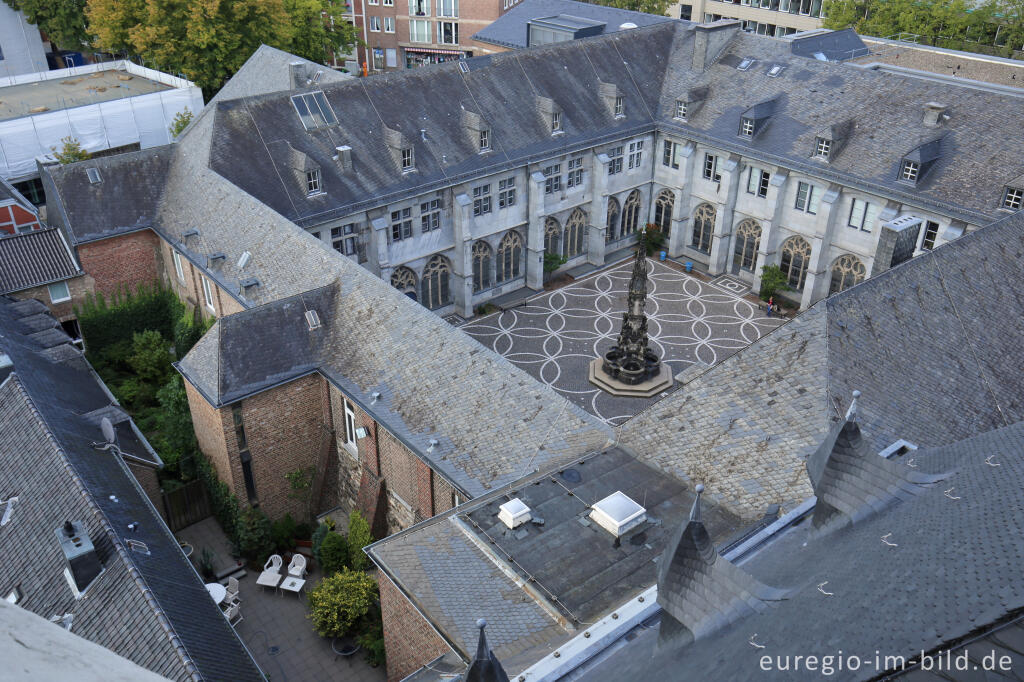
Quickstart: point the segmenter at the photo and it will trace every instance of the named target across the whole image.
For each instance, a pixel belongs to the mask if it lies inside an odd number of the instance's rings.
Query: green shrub
[[[551,273],[555,271],[567,262],[567,259],[556,253],[545,253],[543,268],[545,273]]]
[[[189,124],[193,120],[194,116],[193,112],[186,106],[183,111],[179,112],[173,117],[169,130],[173,138],[177,138],[180,134]]]
[[[378,605],[373,605],[360,624],[363,632],[356,641],[366,652],[365,661],[373,667],[378,667],[386,663],[385,643],[383,633],[381,614]]]
[[[258,564],[263,564],[274,549],[274,545],[271,522],[261,509],[254,507],[247,507],[239,516],[237,526],[237,549],[240,556],[248,561]]]
[[[320,554],[321,558],[320,565],[325,575],[330,575],[347,567],[350,558],[349,553],[349,547],[345,537],[337,533],[332,532],[327,534],[320,546]]]
[[[331,529],[326,523],[320,523],[312,535],[312,553],[314,558],[318,565],[322,565],[321,549],[323,541]]]
[[[76,311],[83,337],[87,346],[90,362],[96,354],[101,354],[110,346],[132,340],[135,333],[151,330],[157,331],[166,339],[174,339],[174,325],[184,307],[172,291],[154,286],[140,286],[135,293],[123,291],[109,303],[102,294],[89,295]]]
[[[196,469],[198,477],[203,482],[209,498],[213,514],[220,526],[234,546],[238,547],[239,504],[237,497],[232,493],[227,485],[218,478],[212,466],[205,456],[199,455],[196,459]]]
[[[655,223],[648,223],[644,229],[637,232],[637,238],[638,244],[645,245],[646,249],[646,255],[650,256],[656,252],[662,250],[666,240],[666,236]]]
[[[762,272],[760,292],[760,298],[766,301],[773,296],[779,291],[789,291],[788,278],[778,265],[766,265],[762,267]]]
[[[299,540],[310,540],[313,531],[312,526],[308,523],[299,523],[296,527],[294,537]]]
[[[349,561],[353,570],[364,570],[368,562],[368,558],[362,549],[373,542],[372,534],[368,523],[358,510],[353,510],[349,517],[348,544],[350,554]]]
[[[348,634],[355,623],[365,616],[376,599],[377,587],[373,579],[363,572],[343,569],[341,571],[324,578],[312,591],[309,596],[311,612],[309,616],[312,620],[315,631],[323,637],[341,637]]]
[[[180,376],[173,376],[157,391],[156,398],[160,408],[155,415],[155,425],[158,430],[157,438],[154,447],[159,446],[159,453],[166,464],[177,463],[176,467],[170,468],[184,480],[191,480],[197,476],[196,463],[198,448],[183,380]]]
[[[157,330],[147,330],[133,334],[131,354],[126,360],[140,381],[155,386],[160,386],[167,382],[171,368],[171,357],[169,353],[169,344]],[[155,396],[156,388],[152,390]]]
[[[83,149],[80,142],[70,135],[59,140],[62,144],[60,150],[55,147],[51,147],[54,156],[60,164],[68,164],[89,159],[90,155],[87,151]]]
[[[286,514],[284,518],[274,522],[272,525],[272,535],[274,547],[276,552],[282,554],[293,549],[296,536],[296,523],[290,514]]]

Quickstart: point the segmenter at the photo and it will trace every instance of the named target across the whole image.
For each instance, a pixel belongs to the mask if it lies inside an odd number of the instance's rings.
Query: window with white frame
[[[371,5],[375,6],[379,4],[379,0],[368,0],[368,4]]]
[[[334,249],[347,256],[357,255],[358,251],[357,235],[358,231],[355,222],[338,227],[331,228],[331,235],[332,245]]]
[[[489,130],[484,129],[479,131],[479,150],[482,152],[490,150]]]
[[[383,28],[384,32],[389,33],[395,33],[395,21],[394,17],[389,16],[385,16],[383,19]]]
[[[448,18],[459,18],[459,4],[458,0],[437,0],[437,16]]]
[[[498,196],[499,208],[503,209],[515,205],[516,201],[515,176],[499,180],[499,194]]]
[[[181,257],[178,251],[172,249],[172,258],[177,278],[182,282],[185,282],[185,277]]]
[[[848,226],[857,228],[863,231],[871,231],[877,212],[877,206],[868,202],[854,198],[851,204],[851,208],[848,221]]]
[[[370,23],[369,30],[372,32],[381,32],[381,17],[377,16],[370,16]]]
[[[55,304],[67,301],[71,299],[68,283],[67,281],[61,281],[49,285],[48,288],[49,295],[51,302]]]
[[[211,312],[215,312],[214,300],[210,281],[204,276],[200,275],[203,293],[206,306]]]
[[[803,182],[798,182],[796,198],[794,206],[797,210],[811,214],[816,214],[819,209],[822,189],[809,183]]]
[[[421,232],[426,233],[440,228],[440,220],[441,200],[436,198],[420,204],[421,218]]]
[[[442,44],[458,45],[459,41],[458,22],[443,21],[438,23],[438,42]]]
[[[570,158],[567,165],[568,171],[566,178],[566,185],[570,188],[583,186],[583,170],[582,166],[583,162],[583,157]]]
[[[315,92],[292,96],[291,101],[306,130],[310,130],[338,123],[337,119],[322,90]]]
[[[401,167],[403,171],[414,170],[414,163],[413,148],[403,148],[401,151]]]
[[[742,118],[741,123],[740,132],[741,136],[749,138],[753,136],[755,126],[753,120],[748,118]]]
[[[924,250],[930,250],[934,248],[939,228],[939,223],[932,221],[926,221],[922,241],[921,248]]]
[[[628,168],[630,169],[639,168],[642,161],[642,153],[644,142],[641,140],[629,143]]]
[[[616,118],[624,117],[624,96],[618,96],[615,98],[614,109],[614,113]]]
[[[412,237],[412,231],[411,208],[406,208],[397,210],[391,212],[391,225],[392,241],[395,242]]]
[[[1024,188],[1006,186],[1003,197],[1002,208],[1013,210],[1019,210],[1024,202]]]
[[[409,23],[410,31],[410,42],[419,43],[431,43],[431,38],[430,21],[419,19],[411,19]]]
[[[678,158],[678,145],[674,142],[668,139],[664,140],[663,155],[663,165],[675,169],[679,169],[680,165]]]
[[[382,4],[383,6],[387,6],[389,7],[394,6],[394,0],[382,0]]]
[[[762,169],[750,166],[747,185],[747,193],[763,198],[767,196],[770,179],[770,173]]]
[[[560,191],[561,187],[560,164],[555,164],[543,168],[543,174],[545,177],[545,194],[552,194]]]
[[[321,193],[320,169],[314,169],[305,173],[306,179],[307,197]]]
[[[622,172],[623,164],[624,146],[618,146],[609,150],[608,154],[609,158],[608,171],[608,176]]]
[[[409,0],[409,16],[425,17],[430,16],[431,4],[430,0]],[[422,42],[430,42],[428,40]]]
[[[676,100],[675,107],[674,118],[685,120],[687,117],[687,102],[680,100]]]
[[[344,400],[344,422],[343,445],[347,451],[354,455],[358,454],[356,434],[356,420],[354,407],[348,400]]]
[[[920,164],[914,161],[908,160],[903,160],[900,175],[900,179],[905,181],[916,182],[918,178],[920,169]]]
[[[719,182],[721,178],[718,165],[718,156],[709,153],[705,153],[702,173],[703,178]]]
[[[828,160],[830,157],[832,142],[828,139],[817,136],[815,146],[815,152],[814,156],[821,159]]]
[[[557,111],[551,113],[551,127],[552,133],[556,133],[562,131],[561,112]]]
[[[492,208],[492,203],[490,193],[490,183],[473,188],[472,192],[473,196],[473,216],[480,216],[491,212]]]

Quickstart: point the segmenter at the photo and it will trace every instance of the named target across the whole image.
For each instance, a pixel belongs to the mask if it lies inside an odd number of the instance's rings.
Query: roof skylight
[[[296,95],[291,98],[294,107],[306,130],[310,130],[338,123],[337,119],[326,98],[322,91],[316,91],[311,93]]]

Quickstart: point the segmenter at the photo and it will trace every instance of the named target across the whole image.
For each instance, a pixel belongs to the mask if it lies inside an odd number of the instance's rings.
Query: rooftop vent
[[[97,168],[91,167],[86,169],[87,174],[90,184],[96,184],[101,182],[100,174]]]
[[[925,126],[936,127],[950,117],[944,113],[946,110],[946,105],[934,101],[924,104],[924,111],[923,122]]]
[[[103,568],[83,523],[66,521],[62,527],[57,528],[55,532],[67,563],[67,572],[78,594],[83,593],[95,578],[102,572]]]
[[[244,251],[241,255],[238,261],[237,266],[239,270],[243,270],[248,265],[251,260],[252,254],[248,251]]]
[[[592,520],[618,538],[646,520],[646,510],[640,505],[619,490],[593,505],[592,510],[589,515]]]
[[[309,330],[312,331],[317,329],[321,327],[321,322],[317,312],[314,310],[307,310],[305,313],[305,318],[308,325]]]
[[[500,504],[498,517],[508,528],[513,529],[531,520],[531,515],[529,507],[518,498],[515,498],[501,505]]]
[[[352,147],[347,145],[336,146],[336,154],[335,159],[340,167],[344,170],[351,170],[352,166]]]
[[[4,505],[4,509],[2,515],[0,518],[0,527],[7,525],[10,521],[13,513],[14,503],[18,501],[18,496],[14,496],[5,501],[0,500],[0,505]]]
[[[199,236],[200,234],[199,229],[192,228],[182,233],[182,239],[186,239],[193,236]]]
[[[221,261],[226,259],[226,255],[222,252],[216,252],[211,254],[207,258],[207,267],[211,267],[217,261]]]
[[[240,286],[243,290],[259,286],[261,284],[259,279],[254,277],[243,279],[239,281]]]

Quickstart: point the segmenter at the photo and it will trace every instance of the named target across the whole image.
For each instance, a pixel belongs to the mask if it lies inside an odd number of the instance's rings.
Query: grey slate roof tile
[[[68,279],[82,273],[62,235],[57,228],[47,228],[0,239],[0,295]]]

